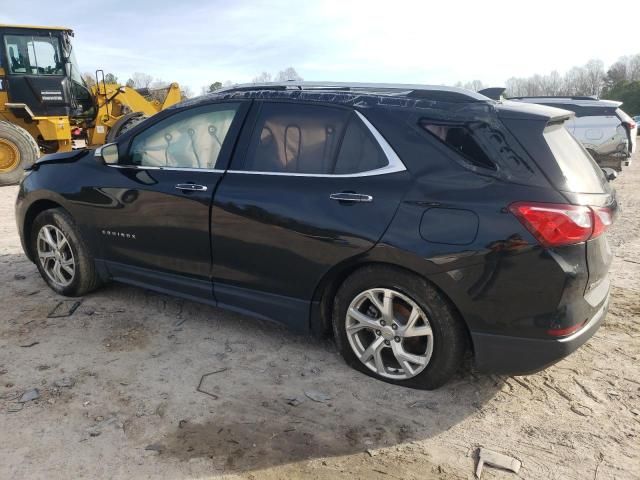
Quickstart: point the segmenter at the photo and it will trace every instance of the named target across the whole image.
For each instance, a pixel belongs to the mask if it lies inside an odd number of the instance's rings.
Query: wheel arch
[[[335,294],[346,279],[351,275],[362,268],[376,266],[398,269],[419,277],[427,282],[440,293],[462,323],[465,331],[469,348],[473,351],[473,344],[469,326],[462,313],[448,294],[435,282],[416,269],[379,259],[373,259],[365,256],[354,259],[350,259],[335,266],[325,274],[316,287],[311,305],[310,330],[313,335],[321,337],[329,336],[331,332],[331,318]]]
[[[23,235],[23,249],[28,258],[32,261],[34,261],[34,256],[31,250],[31,239],[33,222],[38,215],[46,210],[59,209],[67,210],[59,203],[50,199],[40,199],[33,202],[28,208],[25,214],[22,227]]]

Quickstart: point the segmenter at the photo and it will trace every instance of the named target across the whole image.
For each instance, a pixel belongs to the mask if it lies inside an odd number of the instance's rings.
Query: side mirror
[[[608,181],[612,181],[616,179],[618,175],[617,171],[611,168],[605,168],[607,167],[601,169],[604,173],[607,180]]]
[[[108,165],[112,165],[117,164],[119,159],[118,148],[117,144],[111,143],[112,144],[107,144],[100,147],[95,150],[94,156],[101,161]]]

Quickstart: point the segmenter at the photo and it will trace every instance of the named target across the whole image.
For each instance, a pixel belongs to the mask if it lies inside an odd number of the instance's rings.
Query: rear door
[[[393,150],[366,118],[351,109],[328,106],[257,101],[239,142],[247,148],[237,150],[231,168],[220,183],[213,202],[212,217],[214,290],[218,303],[256,312],[266,317],[296,327],[309,313],[309,303],[320,280],[333,267],[369,250],[383,234],[397,209],[409,177],[404,166]]]
[[[193,295],[211,297],[212,289],[210,278],[211,268],[210,218],[211,199],[226,167],[248,104],[241,102],[224,102],[185,109],[165,118],[134,136],[119,163],[115,166],[107,166],[110,176],[101,179],[100,194],[111,198],[107,209],[95,209],[99,232],[102,236],[102,257],[108,261],[108,267],[114,278],[124,278],[144,284],[148,283]]]

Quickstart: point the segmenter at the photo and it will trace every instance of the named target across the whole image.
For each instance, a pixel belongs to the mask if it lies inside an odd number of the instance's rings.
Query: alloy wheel
[[[353,299],[347,310],[345,325],[348,340],[354,353],[365,366],[382,377],[399,380],[409,379],[421,373],[429,363],[433,352],[433,331],[426,315],[422,308],[408,296],[396,290],[385,288],[373,288],[362,292]]]
[[[47,276],[52,282],[61,287],[65,287],[72,283],[75,276],[76,267],[72,249],[68,240],[61,230],[55,226],[51,225],[44,225],[39,231],[37,239],[37,252],[39,260],[43,270]]]

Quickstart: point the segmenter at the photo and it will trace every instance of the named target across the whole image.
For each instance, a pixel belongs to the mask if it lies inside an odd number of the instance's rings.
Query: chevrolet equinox
[[[444,384],[459,368],[466,351],[471,353],[478,369],[505,374],[524,374],[542,370],[575,350],[592,336],[607,314],[610,281],[607,273],[612,256],[605,234],[618,209],[614,191],[592,158],[563,125],[575,113],[542,105],[494,100],[460,88],[402,85],[290,82],[282,84],[240,85],[176,105],[138,124],[102,148],[45,155],[29,169],[19,189],[15,211],[23,248],[49,286],[61,295],[80,296],[110,279],[238,311],[318,335],[331,333],[346,362],[362,372],[393,384],[430,389]]]

